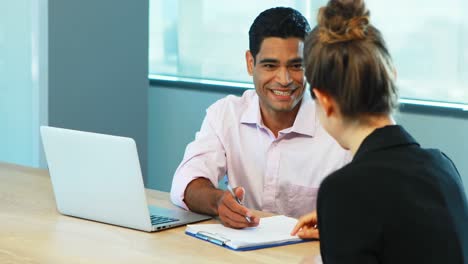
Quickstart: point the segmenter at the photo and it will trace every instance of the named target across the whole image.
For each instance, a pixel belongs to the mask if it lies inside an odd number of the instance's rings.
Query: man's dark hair
[[[262,43],[265,38],[274,37],[284,38],[295,37],[304,40],[306,36],[311,30],[309,25],[305,17],[301,13],[294,9],[287,7],[275,7],[264,11],[257,16],[250,28],[249,33],[249,48],[254,60],[260,49]]]

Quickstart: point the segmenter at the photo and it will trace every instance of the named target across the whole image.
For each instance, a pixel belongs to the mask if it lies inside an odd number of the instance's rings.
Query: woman
[[[391,114],[397,103],[397,89],[395,83],[395,73],[389,53],[381,34],[370,22],[370,14],[362,1],[342,1],[332,0],[319,10],[317,26],[306,39],[304,51],[306,75],[318,107],[318,115],[323,126],[345,149],[349,149],[353,155],[352,162],[332,174],[323,181],[319,189],[317,205],[317,216],[312,213],[301,218],[292,233],[305,238],[317,237],[319,230],[322,259],[324,263],[468,263],[468,207],[460,176],[451,160],[438,150],[421,148],[417,142],[403,127],[396,125]]]

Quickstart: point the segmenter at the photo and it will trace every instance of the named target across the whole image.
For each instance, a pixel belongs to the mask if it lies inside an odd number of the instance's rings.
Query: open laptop
[[[150,232],[204,220],[211,217],[186,211],[178,208],[170,209],[148,206],[135,141],[130,138],[101,134],[58,128],[46,126],[40,126],[41,134],[53,188],[58,211],[62,214]]]

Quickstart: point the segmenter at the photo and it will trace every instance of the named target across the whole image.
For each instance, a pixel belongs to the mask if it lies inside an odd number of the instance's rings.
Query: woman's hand
[[[296,235],[304,239],[319,239],[319,231],[317,227],[317,216],[316,211],[313,211],[313,212],[305,215],[301,217],[298,221],[296,225],[293,229],[291,233],[292,236]]]

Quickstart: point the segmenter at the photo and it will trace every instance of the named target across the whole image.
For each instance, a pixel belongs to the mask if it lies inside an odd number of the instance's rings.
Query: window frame
[[[148,76],[150,84],[150,88],[161,87],[185,89],[201,91],[206,91],[240,95],[247,90],[254,89],[254,84],[249,83],[203,79],[181,77],[155,74],[149,74]],[[468,118],[468,104],[452,103],[446,102],[422,100],[402,97],[398,99],[399,104],[398,111],[403,112],[412,112],[416,113],[440,115],[457,117]]]

